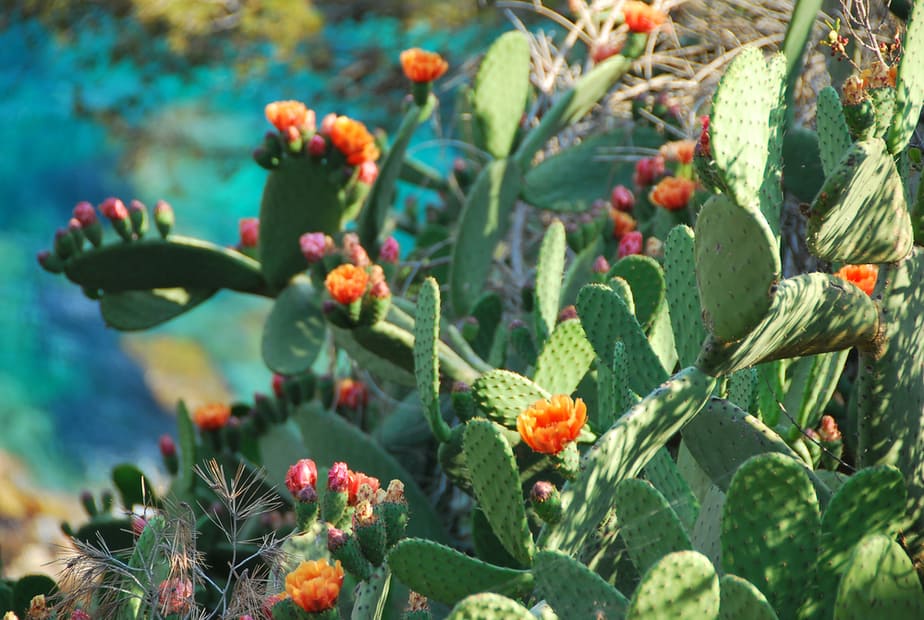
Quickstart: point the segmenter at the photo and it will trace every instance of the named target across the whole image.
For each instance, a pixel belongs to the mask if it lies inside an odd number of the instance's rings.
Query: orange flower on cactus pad
[[[517,417],[517,429],[523,439],[534,451],[547,454],[558,454],[570,443],[576,440],[587,419],[586,404],[579,398],[573,401],[568,395],[557,395],[548,400],[543,399],[534,403]]]
[[[315,613],[322,612],[332,608],[335,604],[341,588],[344,576],[344,572],[339,561],[332,566],[325,559],[313,561],[304,561],[293,571],[286,576],[285,583],[286,592],[296,605],[308,613]]]
[[[696,187],[696,183],[688,179],[677,177],[665,177],[654,187],[649,196],[651,202],[668,210],[680,210],[686,207]]]
[[[315,113],[299,101],[289,100],[287,101],[279,101],[268,104],[265,109],[265,113],[267,120],[283,133],[289,134],[291,129],[313,131],[315,127]]]
[[[878,272],[878,266],[870,264],[861,264],[857,265],[846,265],[836,272],[834,275],[855,285],[865,292],[868,295],[872,295],[877,280]]]
[[[446,73],[449,65],[438,53],[426,51],[419,48],[412,48],[402,52],[400,56],[400,62],[405,75],[414,83],[425,83],[434,81]]]
[[[356,165],[377,160],[380,154],[373,137],[364,124],[344,116],[338,116],[330,126],[330,138],[335,147],[345,155],[349,164]]]
[[[365,269],[351,264],[343,264],[331,271],[327,276],[325,283],[327,290],[334,299],[341,304],[348,305],[360,299],[364,294],[368,285],[369,277]]]
[[[659,152],[663,157],[669,161],[674,161],[683,164],[690,164],[693,160],[694,152],[696,143],[692,140],[681,140],[664,143],[660,148]]]
[[[664,23],[667,17],[666,14],[653,8],[644,2],[633,0],[627,0],[623,6],[623,12],[626,24],[631,32],[648,34]]]
[[[229,420],[231,413],[230,405],[219,403],[211,403],[198,407],[193,414],[193,421],[201,430],[217,430],[223,428]]]

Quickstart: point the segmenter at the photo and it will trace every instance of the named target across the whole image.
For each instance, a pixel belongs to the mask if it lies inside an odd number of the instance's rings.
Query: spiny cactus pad
[[[391,579],[391,572],[387,564],[383,564],[374,570],[371,576],[368,580],[360,582],[357,587],[351,618],[362,619],[379,619],[383,617],[388,599]]]
[[[463,451],[472,485],[477,499],[494,532],[507,551],[516,559],[526,565],[531,563],[534,545],[527,518],[522,494],[519,470],[511,448],[495,423],[482,419],[475,419],[467,422],[463,443]]]
[[[506,33],[496,40],[483,59],[475,80],[473,99],[474,111],[484,142],[483,146],[494,158],[503,158],[509,154],[529,96],[530,48],[527,36],[517,30]]]
[[[699,620],[714,619],[718,617],[720,604],[720,592],[719,581],[711,562],[704,556],[694,551],[680,551],[666,556],[653,566],[643,577],[630,603],[626,620],[646,620],[652,618],[670,618],[684,620]]]
[[[598,394],[597,407],[592,409],[589,413],[589,423],[592,429],[600,435],[604,432],[635,402],[628,385],[629,363],[624,342],[616,342],[614,346],[613,360],[610,365],[597,363],[597,380]]]
[[[414,361],[417,390],[421,400],[427,421],[435,437],[443,443],[449,439],[450,429],[441,416],[439,398],[439,362],[438,349],[440,322],[440,303],[439,288],[435,279],[428,277],[421,286],[418,296],[414,332]]]
[[[722,546],[721,539],[722,517],[726,496],[717,486],[711,485],[705,493],[702,499],[700,511],[695,524],[690,533],[693,548],[709,558],[718,571],[722,571]]]
[[[394,382],[400,385],[411,387],[416,386],[415,376],[412,371],[396,364],[368,350],[356,340],[354,330],[350,330],[331,327],[336,346],[342,350],[359,365],[382,379]]]
[[[629,601],[617,590],[598,575],[579,562],[563,554],[552,551],[543,551],[536,554],[533,569],[535,577],[535,596],[547,601],[560,618],[594,618],[598,617],[615,618],[624,616]]]
[[[552,394],[570,394],[574,392],[589,369],[595,357],[594,349],[587,339],[579,320],[568,320],[557,325],[549,338],[545,343],[537,359],[534,382]]]
[[[721,596],[719,620],[740,620],[746,618],[750,620],[777,620],[777,616],[772,607],[761,592],[752,584],[746,580],[734,575],[726,575],[720,578],[720,592]]]
[[[834,614],[835,620],[857,620],[878,617],[900,620],[912,620],[924,617],[924,593],[911,560],[900,546],[888,537],[881,534],[871,534],[863,539],[855,548],[837,590]]]
[[[624,538],[629,554],[639,573],[644,573],[661,558],[676,551],[691,550],[692,545],[683,525],[664,496],[647,481],[636,479],[626,479],[616,485],[613,502],[617,520],[620,526],[620,535]]]
[[[642,328],[647,332],[651,327],[660,311],[666,304],[666,288],[664,272],[659,263],[650,257],[641,255],[629,255],[616,262],[608,273],[608,278],[619,277],[628,283],[632,291],[632,295],[635,305],[635,315]]]
[[[844,116],[839,95],[833,87],[827,86],[819,92],[817,100],[816,115],[817,130],[820,154],[824,173],[826,177],[831,175],[837,167],[843,156],[850,148],[852,141]]]
[[[899,63],[896,81],[896,90],[894,114],[887,136],[889,151],[896,155],[904,149],[918,124],[922,101],[924,97],[924,9],[919,2],[915,2],[909,19],[906,24],[906,29],[902,49],[902,56]]]
[[[817,426],[827,406],[837,387],[838,379],[841,375],[850,350],[843,350],[796,359],[789,366],[790,386],[783,403],[784,407],[794,419],[800,428],[813,428]]]
[[[772,231],[760,215],[740,208],[725,196],[714,196],[705,203],[697,219],[695,238],[695,266],[705,323],[717,340],[732,341],[742,338],[752,331],[768,313],[773,300],[773,288],[780,278],[781,267],[777,244]]]
[[[667,500],[687,531],[693,530],[700,507],[699,501],[684,478],[669,451],[665,448],[661,448],[655,454],[643,470],[644,476]]]
[[[706,334],[702,321],[702,312],[699,292],[696,281],[695,266],[694,234],[692,229],[687,226],[677,226],[671,230],[666,239],[664,250],[664,273],[669,312],[676,349],[682,366],[688,366],[694,363]]]
[[[535,620],[535,616],[531,614],[529,610],[510,598],[490,593],[483,593],[470,596],[459,602],[452,610],[446,620]]]
[[[104,292],[99,301],[101,315],[107,326],[122,331],[138,331],[152,328],[175,318],[191,310],[210,298],[218,291],[214,289],[196,289],[170,288],[145,291]]]
[[[591,530],[602,522],[612,504],[611,489],[620,481],[637,475],[658,449],[703,407],[714,387],[716,380],[694,368],[687,368],[656,389],[617,421],[611,429],[601,436],[583,458],[581,471],[576,480],[566,485],[562,491],[565,519],[558,525],[545,531],[539,542],[544,548],[572,554],[576,553]]]
[[[745,578],[767,595],[777,613],[784,618],[793,618],[807,592],[815,570],[820,522],[818,503],[811,483],[802,464],[783,454],[770,453],[749,459],[735,474],[729,487],[724,509],[722,529],[722,564],[726,572]]]
[[[468,596],[482,592],[493,592],[517,597],[529,594],[533,590],[534,578],[532,572],[495,566],[470,557],[446,546],[428,540],[418,539],[406,539],[401,541],[390,551],[387,561],[395,577],[414,591],[448,605],[453,605]]]
[[[541,343],[553,330],[558,316],[566,249],[565,229],[562,223],[556,220],[548,228],[541,244],[537,266],[535,289],[535,303],[534,312],[535,316],[536,332]]]
[[[326,334],[326,323],[319,304],[319,293],[311,285],[307,278],[301,277],[293,280],[277,297],[264,325],[261,344],[263,359],[267,366],[275,372],[284,375],[294,375],[307,371],[312,365],[323,347]]]
[[[551,394],[529,379],[519,374],[504,370],[493,370],[480,376],[472,385],[472,392],[476,403],[485,416],[510,428],[515,428],[517,416],[538,400],[549,398]]]
[[[806,238],[809,251],[823,260],[854,264],[895,262],[907,256],[913,244],[913,232],[901,179],[892,158],[881,139],[873,138],[852,145],[827,179],[811,207]]]

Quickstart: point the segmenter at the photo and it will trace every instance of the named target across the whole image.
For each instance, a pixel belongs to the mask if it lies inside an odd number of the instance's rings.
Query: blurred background
[[[51,246],[55,229],[65,225],[75,204],[83,199],[97,204],[110,195],[150,205],[163,198],[175,207],[178,232],[232,246],[238,239],[238,219],[257,215],[265,173],[249,156],[269,127],[262,115],[266,102],[298,98],[319,113],[343,113],[390,132],[397,127],[406,86],[397,61],[401,49],[418,46],[442,52],[453,67],[440,88],[451,90],[462,60],[482,51],[503,26],[503,16],[494,8],[479,9],[475,2],[439,3],[426,1],[312,2],[305,0],[238,0],[189,2],[185,0],[0,0],[0,257],[0,544],[7,574],[38,569],[49,554],[47,546],[29,544],[57,540],[59,520],[75,513],[80,489],[104,487],[110,466],[130,460],[150,472],[160,471],[157,437],[175,431],[172,412],[179,397],[195,402],[249,398],[254,391],[268,391],[271,376],[260,361],[259,336],[268,301],[229,295],[215,300],[173,323],[142,334],[124,335],[104,327],[97,304],[83,297],[79,288],[38,268],[36,253]],[[450,166],[453,154],[438,140],[446,110],[418,132],[410,154],[435,166]]]

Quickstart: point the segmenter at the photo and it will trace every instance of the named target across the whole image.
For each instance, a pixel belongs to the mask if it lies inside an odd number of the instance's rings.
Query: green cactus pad
[[[460,317],[468,312],[471,302],[485,287],[485,282],[489,274],[496,245],[508,228],[510,211],[520,191],[521,174],[517,166],[509,160],[498,160],[492,162],[482,169],[467,197],[461,216],[458,234],[453,250],[450,277],[450,289],[453,311]]]
[[[483,562],[443,545],[428,540],[411,538],[400,541],[389,553],[387,562],[396,578],[411,589],[444,604],[453,605],[467,596],[482,592],[493,592],[517,597],[527,595],[533,590],[534,575],[529,571],[499,567]]]
[[[506,550],[516,559],[526,565],[530,565],[535,549],[526,514],[518,467],[511,448],[497,425],[487,420],[477,419],[467,422],[463,443],[463,451],[471,482],[477,499],[494,532]]]
[[[127,291],[119,293],[103,293],[99,301],[101,314],[106,325],[121,331],[139,331],[149,329],[167,322],[193,309],[213,296],[217,291],[213,289],[200,289],[188,290],[181,288],[171,288],[146,291]]]
[[[686,226],[677,226],[671,230],[666,239],[664,250],[664,274],[669,312],[676,348],[681,365],[688,366],[694,363],[706,334],[702,321],[702,313],[695,272],[694,234],[692,229]]]
[[[739,620],[747,618],[749,620],[777,620],[777,615],[763,594],[752,584],[746,580],[734,575],[724,575],[720,580],[721,601],[720,606],[719,620]]]
[[[579,320],[568,320],[557,325],[538,356],[534,378],[534,382],[552,394],[572,394],[577,388],[595,358],[594,349],[587,339]]]
[[[629,255],[616,262],[608,273],[608,278],[619,277],[626,281],[630,286],[635,307],[635,315],[640,325],[646,332],[652,327],[659,312],[667,303],[666,293],[665,274],[659,263],[650,257],[642,255]]]
[[[913,244],[913,232],[901,179],[882,139],[874,138],[853,144],[844,155],[837,167],[828,177],[811,207],[807,230],[807,243],[809,251],[823,260],[855,264],[895,262],[907,256]]]
[[[552,551],[543,551],[536,554],[533,569],[536,585],[536,596],[547,601],[560,618],[618,618],[624,616],[629,602],[619,591],[605,581],[597,574],[579,562],[563,554]]]
[[[612,363],[612,348],[617,341],[624,342],[630,359],[629,376],[629,385],[632,390],[640,394],[647,393],[656,386],[666,380],[668,376],[648,342],[638,322],[631,313],[620,295],[607,286],[601,285],[590,285],[584,287],[578,296],[577,307],[582,326],[598,357],[606,364]]]
[[[720,591],[719,580],[711,563],[705,556],[693,551],[680,551],[666,556],[653,566],[643,577],[630,603],[626,620],[645,620],[653,618],[669,618],[681,620],[705,620],[718,618],[720,603]]]
[[[912,549],[919,549],[924,543],[924,461],[921,457],[920,446],[924,444],[924,394],[920,388],[924,383],[924,366],[920,362],[920,354],[924,347],[924,269],[924,253],[916,248],[911,257],[897,264],[880,267],[875,297],[880,300],[881,332],[878,351],[861,352],[859,363],[857,407],[859,437],[858,456],[861,465],[889,464],[897,466],[902,472],[908,484],[909,497],[908,514],[915,519],[907,535]]]
[[[728,388],[728,399],[730,402],[746,412],[752,412],[757,410],[757,403],[758,383],[759,379],[757,370],[754,368],[747,368],[735,372],[729,375]]]
[[[917,1],[906,24],[901,57],[896,78],[895,110],[887,136],[889,151],[893,154],[897,154],[905,148],[918,124],[922,101],[924,101],[924,9]]]
[[[27,618],[31,601],[35,596],[42,595],[49,599],[58,592],[57,585],[51,577],[39,574],[32,574],[19,577],[12,585],[12,591],[11,595],[12,609],[2,609],[3,612],[12,611],[20,618]]]
[[[535,616],[531,614],[529,610],[510,598],[490,593],[483,593],[470,596],[459,602],[452,610],[446,620],[535,620]]]
[[[706,339],[696,365],[708,373],[728,373],[763,362],[777,359],[836,351],[854,346],[868,349],[876,337],[879,320],[875,305],[869,297],[858,288],[830,275],[815,273],[785,279],[780,283],[767,316],[745,339],[732,343],[724,343],[712,337]],[[842,308],[852,308],[847,314]]]
[[[566,517],[558,526],[547,528],[540,540],[542,548],[573,554],[577,552],[592,529],[601,523],[612,505],[611,489],[620,481],[637,475],[660,447],[701,409],[715,386],[716,380],[694,368],[686,368],[666,382],[623,415],[608,432],[601,436],[583,458],[581,471],[576,480],[566,485],[561,492]]]
[[[387,564],[383,564],[374,570],[373,574],[369,579],[358,584],[350,620],[380,620],[385,612],[390,588],[391,572]]]
[[[486,417],[509,428],[515,428],[517,416],[538,400],[550,398],[550,394],[527,378],[519,374],[504,370],[494,370],[480,376],[472,385],[472,393],[476,403]]]
[[[478,298],[471,310],[471,314],[478,324],[477,334],[471,344],[474,351],[484,359],[488,359],[495,342],[499,327],[502,323],[503,317],[503,301],[496,292],[486,292]]]
[[[664,496],[647,481],[630,478],[617,483],[614,493],[613,505],[620,528],[620,534],[624,539],[630,556],[639,573],[644,573],[660,559],[670,553],[692,549],[692,545],[682,523]]]
[[[722,516],[727,495],[714,485],[710,485],[708,489],[703,496],[697,520],[690,533],[691,540],[694,549],[709,558],[718,571],[722,570],[721,558],[722,554],[721,534],[722,522]]]
[[[113,483],[120,496],[121,504],[126,510],[131,510],[135,505],[148,506],[154,506],[158,503],[155,493],[155,487],[139,468],[129,463],[124,463],[116,466],[112,469],[111,475]]]
[[[414,361],[417,390],[423,406],[424,413],[433,434],[441,442],[448,441],[450,429],[441,416],[439,398],[439,364],[438,347],[440,323],[440,301],[439,288],[435,279],[427,278],[421,286],[417,301],[417,312],[415,318],[414,337]]]
[[[784,618],[793,618],[807,592],[806,584],[810,583],[815,570],[820,522],[818,503],[813,487],[803,465],[788,456],[771,453],[751,458],[737,470],[729,487],[724,509],[722,528],[722,564],[725,571],[745,578],[767,595],[777,613]]]
[[[504,158],[510,153],[529,95],[530,49],[528,38],[518,30],[506,33],[496,40],[483,59],[475,80],[473,98],[474,112],[484,143],[483,148],[496,158]]]
[[[440,519],[431,506],[426,496],[403,466],[371,437],[339,416],[323,410],[315,403],[309,403],[299,407],[293,416],[300,432],[307,455],[321,465],[341,461],[346,462],[351,469],[378,478],[384,487],[393,479],[401,480],[405,486],[405,492],[413,518],[409,520],[408,534],[446,541],[447,536]]]
[[[855,548],[837,590],[834,616],[835,620],[857,620],[880,617],[899,620],[914,620],[924,617],[924,593],[912,562],[902,548],[888,537],[881,534],[871,534],[863,539]]]
[[[817,98],[816,117],[818,140],[823,169],[825,176],[830,176],[836,169],[843,156],[850,148],[852,141],[844,116],[839,96],[833,87],[829,86],[820,91]]]
[[[307,371],[313,364],[324,345],[326,333],[326,323],[320,309],[319,294],[311,285],[307,278],[300,277],[293,280],[278,296],[264,324],[261,347],[264,362],[272,371],[284,375],[294,375]]]
[[[471,537],[476,557],[483,561],[496,565],[513,568],[523,568],[523,565],[507,552],[495,534],[482,509],[476,503],[471,510]],[[474,496],[474,491],[469,480],[467,480],[469,493]],[[465,475],[470,476],[466,470]]]
[[[695,238],[695,262],[697,279],[705,323],[717,340],[729,342],[742,338],[752,331],[767,314],[773,301],[773,288],[780,279],[781,267],[777,244],[772,231],[758,214],[740,208],[724,196],[714,196],[705,203],[697,219]]]
[[[597,407],[588,412],[588,423],[594,432],[601,434],[607,430],[625,410],[633,404],[628,386],[628,377],[629,363],[624,342],[617,342],[614,346],[613,362],[609,365],[598,362],[597,367]],[[614,372],[611,368],[618,369]]]
[[[416,387],[416,381],[413,372],[405,367],[396,365],[390,360],[383,358],[363,347],[354,337],[354,330],[342,329],[331,327],[336,346],[343,351],[360,366],[382,379],[410,387]]]
[[[260,212],[260,263],[266,280],[273,289],[282,289],[293,275],[308,268],[298,240],[303,233],[320,232],[332,235],[342,230],[343,225],[356,214],[370,186],[356,182],[342,183],[339,171],[333,171],[311,156],[283,157],[279,166],[270,173],[264,187]]]
[[[258,263],[243,254],[201,240],[172,235],[166,240],[154,238],[125,243],[116,242],[82,252],[66,262],[64,270],[69,280],[86,288],[108,292],[139,291],[176,288],[205,289],[224,288],[254,294],[265,294],[266,286]]]
[[[554,330],[559,310],[566,249],[565,229],[562,223],[556,220],[548,228],[541,244],[537,266],[535,289],[535,304],[534,309],[536,332],[539,337],[540,344]]]
[[[907,493],[903,476],[895,467],[880,466],[861,470],[849,478],[831,500],[823,515],[821,525],[822,534],[817,574],[812,595],[803,610],[812,609],[826,618],[833,614],[838,583],[850,559],[852,550],[868,534],[880,534],[893,538],[903,525]]]
[[[822,167],[819,138],[816,132],[800,126],[792,126],[787,129],[784,138],[783,159],[784,173],[783,184],[785,189],[789,192],[800,202],[811,202],[823,184],[825,177]]]
[[[661,448],[655,454],[643,470],[645,478],[665,497],[687,531],[692,530],[697,518],[700,506],[699,501],[666,448]]]
[[[543,114],[540,124],[528,132],[513,157],[522,168],[528,169],[536,153],[554,136],[586,115],[593,107],[631,67],[632,61],[618,54],[598,64],[590,71],[579,79],[572,89],[562,94],[552,107]]]

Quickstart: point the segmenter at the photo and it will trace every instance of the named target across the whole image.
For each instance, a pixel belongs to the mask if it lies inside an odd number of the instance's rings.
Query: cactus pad
[[[117,293],[103,293],[99,302],[101,315],[107,326],[123,331],[138,331],[152,328],[175,318],[191,310],[213,296],[217,291],[213,289],[195,289],[172,288],[147,291],[128,291]]]
[[[536,321],[536,332],[540,337],[540,342],[544,341],[554,328],[558,316],[566,249],[565,229],[562,223],[556,220],[548,228],[541,244],[537,266],[535,289],[536,301],[534,309]]]
[[[902,548],[888,537],[881,534],[871,534],[863,539],[856,547],[837,590],[834,618],[838,620],[857,620],[880,617],[898,620],[913,620],[924,617],[924,593],[912,563]]]
[[[542,349],[536,362],[534,382],[552,394],[573,394],[593,362],[595,355],[592,345],[588,341],[579,320],[568,320],[557,325]]]
[[[897,71],[894,114],[887,135],[889,150],[892,154],[897,154],[904,149],[918,124],[922,100],[924,100],[924,10],[919,2],[915,2],[909,19],[906,24],[902,54]]]
[[[500,595],[489,593],[483,593],[470,596],[459,602],[452,610],[446,620],[536,620],[530,611],[512,599]]]
[[[720,606],[719,620],[738,620],[746,618],[750,620],[777,620],[777,616],[772,607],[761,592],[752,584],[746,580],[734,575],[725,575],[720,580],[721,601]]]
[[[686,226],[677,226],[671,230],[666,239],[664,250],[664,273],[669,312],[676,348],[681,365],[685,367],[694,363],[706,334],[702,321],[702,314],[699,292],[696,281],[695,266],[694,234],[692,229]]]
[[[546,600],[561,618],[572,618],[623,617],[629,601],[617,590],[598,575],[579,562],[563,554],[552,551],[543,551],[536,555],[533,570],[536,586],[536,596]]]
[[[639,573],[643,574],[661,558],[676,551],[691,550],[692,545],[683,525],[664,496],[647,481],[629,478],[616,484],[613,503],[617,520],[620,526],[620,535],[624,538],[629,554]]]
[[[651,618],[670,618],[684,620],[699,620],[714,619],[718,617],[720,604],[720,593],[719,580],[711,563],[705,556],[693,551],[680,551],[666,556],[653,566],[643,577],[630,603],[626,620],[643,620]]]
[[[700,508],[699,501],[684,478],[670,453],[666,448],[659,449],[643,470],[645,478],[665,497],[687,531],[692,530]]]
[[[550,394],[529,379],[519,374],[504,370],[493,370],[480,376],[472,386],[472,393],[476,403],[483,413],[490,419],[510,428],[515,428],[517,416],[538,400],[550,398]]]
[[[484,142],[483,146],[494,158],[504,158],[509,154],[529,96],[530,48],[528,38],[518,30],[505,33],[495,41],[483,59],[475,80],[473,98],[474,113]]]
[[[261,347],[264,362],[274,372],[284,375],[294,375],[307,371],[313,364],[324,345],[326,333],[326,323],[320,309],[318,292],[314,290],[306,278],[296,278],[278,296],[264,325]]]
[[[443,443],[449,439],[450,429],[441,416],[439,398],[439,363],[438,348],[440,321],[440,303],[439,288],[435,279],[427,278],[421,286],[418,297],[414,331],[414,363],[417,388],[428,423],[434,436]]]
[[[816,117],[819,147],[823,169],[825,176],[830,176],[837,167],[843,156],[850,148],[852,141],[844,116],[839,96],[833,87],[829,86],[820,91],[817,98]]]
[[[616,262],[608,273],[608,278],[619,277],[626,281],[630,286],[635,307],[635,314],[638,321],[644,331],[649,331],[654,323],[659,313],[666,304],[666,289],[664,272],[659,263],[650,257],[642,255],[629,255]]]

